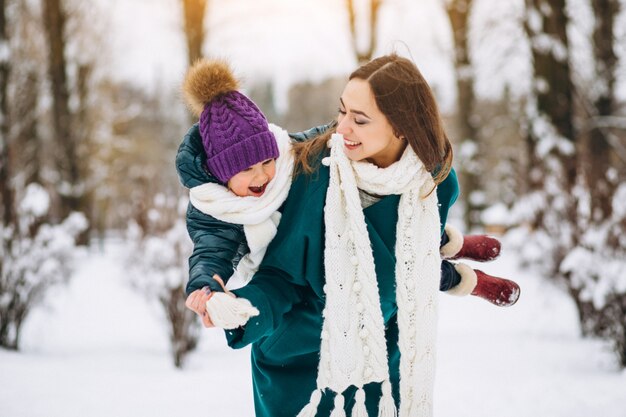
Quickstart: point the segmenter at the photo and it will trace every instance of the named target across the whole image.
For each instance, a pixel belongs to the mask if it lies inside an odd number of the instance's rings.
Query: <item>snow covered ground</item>
[[[226,347],[220,330],[205,330],[198,350],[191,355],[184,371],[176,370],[170,362],[165,328],[158,318],[158,309],[128,287],[118,257],[122,246],[110,244],[104,254],[95,249],[84,257],[70,286],[54,289],[45,306],[33,312],[23,329],[23,353],[0,351],[0,417],[108,417],[177,416],[244,417],[253,415],[248,350],[232,351]],[[442,295],[435,416],[441,417],[626,417],[626,372],[618,370],[606,342],[579,339],[575,308],[561,292],[535,277],[515,269],[512,255],[504,253],[501,259],[485,267],[487,271],[513,277],[522,285],[522,296],[517,305],[509,309],[499,309],[473,297],[462,299]]]

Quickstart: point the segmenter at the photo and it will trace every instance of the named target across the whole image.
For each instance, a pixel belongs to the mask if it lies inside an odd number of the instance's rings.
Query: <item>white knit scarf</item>
[[[331,156],[324,163],[330,166],[330,182],[327,193],[325,209],[325,288],[326,300],[316,389],[311,396],[311,402],[299,413],[297,417],[315,417],[323,389],[335,391],[335,405],[331,417],[345,417],[343,392],[351,385],[358,387],[351,417],[367,417],[363,386],[371,382],[382,382],[382,397],[379,404],[379,417],[394,417],[397,413],[391,390],[384,322],[381,308],[372,249],[357,188],[379,195],[400,194],[395,250],[396,260],[396,300],[398,308],[400,363],[400,417],[431,417],[435,365],[435,345],[437,310],[437,299],[440,277],[440,258],[439,253],[440,223],[435,185],[431,176],[411,148],[407,147],[400,160],[383,170],[367,162],[350,162],[343,151],[343,136],[335,133],[331,139]]]
[[[265,254],[267,247],[276,234],[281,215],[277,210],[284,202],[291,186],[294,161],[289,135],[285,130],[273,124],[268,125],[277,140],[280,156],[276,161],[276,173],[273,180],[268,184],[263,195],[259,197],[241,197],[236,195],[223,186],[215,183],[208,183],[197,186],[190,189],[190,201],[195,208],[202,212],[225,222],[243,225],[244,232],[250,252],[243,257],[239,263],[235,273],[247,283],[257,270]]]

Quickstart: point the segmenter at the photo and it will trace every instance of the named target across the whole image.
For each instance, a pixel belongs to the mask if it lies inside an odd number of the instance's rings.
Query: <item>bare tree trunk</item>
[[[473,151],[464,162],[461,173],[461,186],[465,207],[465,224],[468,230],[480,224],[480,211],[484,208],[481,203],[476,202],[475,193],[481,189],[479,166],[478,159],[481,153],[478,132],[474,119],[474,110],[475,100],[473,71],[468,42],[469,26],[469,19],[471,14],[472,0],[448,0],[446,4],[446,11],[451,25],[454,43],[454,64],[457,87],[457,118],[461,144],[466,145],[470,144]]]
[[[59,154],[57,158],[57,165],[59,170],[61,182],[57,188],[60,194],[62,206],[60,212],[60,217],[65,217],[70,211],[81,210],[79,185],[81,179],[77,149],[76,139],[73,134],[71,116],[69,105],[69,94],[66,70],[65,47],[65,37],[64,32],[66,16],[62,8],[61,0],[45,0],[43,4],[43,18],[49,50],[48,72],[52,90],[53,108],[53,122],[55,138],[59,146]]]
[[[0,194],[2,198],[2,219],[4,228],[16,224],[16,217],[14,202],[14,191],[10,182],[11,178],[10,172],[11,166],[11,159],[9,147],[8,92],[8,81],[11,68],[9,38],[6,19],[6,0],[0,0]],[[2,269],[2,262],[0,259],[0,273]],[[0,236],[0,240],[5,240]]]
[[[93,123],[90,119],[89,104],[89,82],[92,69],[92,64],[83,64],[78,67],[77,86],[77,90],[79,101],[78,111],[75,125],[76,137],[80,143],[82,143],[84,148],[82,153],[86,155],[93,155],[95,150],[91,148],[91,139]],[[93,186],[87,186],[84,191],[80,196],[80,205],[81,209],[88,221],[88,227],[78,237],[77,243],[80,245],[88,245],[94,221],[93,208],[93,201],[94,191]],[[80,168],[80,172],[84,173],[85,177],[89,179],[88,168],[84,160],[81,159]]]
[[[6,292],[4,280],[6,266],[5,261],[7,254],[11,252],[11,244],[12,240],[7,230],[17,225],[15,209],[14,192],[11,182],[10,170],[11,166],[11,159],[8,140],[9,136],[8,105],[8,80],[11,68],[9,41],[9,37],[6,23],[6,0],[0,0],[0,125],[0,195],[2,202],[0,207],[2,218],[0,241],[0,296]],[[3,313],[0,317],[0,346],[4,346],[8,337],[8,325]]]
[[[0,346],[10,350],[19,350],[22,325],[29,312],[32,305],[30,301],[24,300],[19,296],[15,294],[11,294],[11,302],[0,320]],[[31,298],[27,295],[27,299]]]
[[[181,368],[188,353],[192,351],[196,348],[199,337],[198,331],[198,323],[195,314],[186,308],[185,303],[186,297],[183,286],[174,288],[170,288],[167,296],[161,298],[160,300],[166,312],[170,326],[170,338],[174,363],[177,368]]]
[[[592,43],[596,69],[596,82],[600,84],[600,92],[594,101],[594,115],[595,121],[612,116],[615,110],[615,88],[616,72],[618,60],[614,48],[615,39],[614,32],[614,21],[619,11],[619,5],[618,0],[590,0],[596,21],[593,32]],[[612,199],[616,182],[608,180],[607,175],[612,166],[611,159],[612,148],[609,141],[609,129],[603,128],[594,123],[587,139],[586,150],[585,176],[591,196],[591,222],[600,222],[610,218],[612,211]]]
[[[187,43],[188,53],[188,62],[190,66],[202,57],[202,48],[204,41],[205,34],[204,29],[204,19],[207,0],[182,0],[184,12],[184,29]]]
[[[41,155],[41,141],[37,129],[37,107],[39,82],[37,74],[34,70],[27,70],[17,86],[18,92],[15,97],[15,114],[20,117],[19,124],[19,128],[15,132],[15,142],[20,144],[21,153],[23,157],[20,162],[25,172],[24,179],[24,184],[37,183],[42,184],[41,167],[42,162]]]
[[[207,0],[182,0],[184,16],[184,30],[187,44],[188,54],[188,66],[192,65],[203,56],[202,51],[205,36],[204,25],[204,19]],[[197,117],[188,112],[190,123],[197,123]]]
[[[356,14],[353,0],[346,0],[346,9],[348,13],[350,31],[353,47],[358,64],[362,64],[370,61],[376,48],[378,40],[377,30],[379,9],[382,4],[383,0],[369,0],[369,37],[368,44],[363,52],[359,47],[357,39],[358,37],[356,26]]]

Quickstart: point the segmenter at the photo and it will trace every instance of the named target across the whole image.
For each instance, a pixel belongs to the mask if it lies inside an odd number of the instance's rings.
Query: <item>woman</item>
[[[395,54],[375,59],[352,73],[340,99],[338,125],[315,140],[296,145],[296,164],[299,170],[287,198],[278,231],[251,283],[233,293],[248,300],[261,312],[243,327],[226,332],[229,345],[236,348],[252,343],[252,363],[256,416],[326,416],[352,412],[352,416],[393,416],[398,406],[401,416],[431,416],[434,368],[434,340],[440,272],[439,243],[447,209],[457,196],[456,180],[447,191],[445,180],[451,168],[452,152],[431,89],[412,62]]]

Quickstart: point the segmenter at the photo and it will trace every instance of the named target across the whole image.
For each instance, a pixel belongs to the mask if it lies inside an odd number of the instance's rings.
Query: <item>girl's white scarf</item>
[[[299,413],[298,417],[315,416],[322,390],[329,389],[335,392],[335,408],[330,417],[345,417],[343,392],[351,385],[358,387],[352,417],[367,417],[363,385],[373,382],[382,382],[382,396],[379,407],[379,417],[396,416],[397,412],[391,391],[384,321],[381,308],[372,249],[357,188],[379,195],[400,194],[395,250],[396,260],[396,300],[398,308],[400,363],[400,417],[424,417],[432,415],[432,402],[435,366],[435,343],[440,267],[439,245],[440,237],[440,223],[435,185],[431,176],[411,148],[407,147],[400,160],[385,169],[363,162],[351,162],[344,153],[342,136],[336,133],[331,139],[331,156],[323,162],[330,166],[330,183],[327,193],[325,209],[325,289],[326,299],[316,391],[311,395],[311,402]]]
[[[243,257],[238,265],[236,273],[247,282],[258,269],[268,245],[275,236],[281,215],[278,209],[286,199],[291,185],[294,160],[289,135],[285,130],[273,124],[269,124],[270,131],[274,134],[278,144],[280,156],[276,161],[276,173],[273,180],[267,185],[264,195],[257,197],[239,197],[222,185],[213,183],[206,183],[190,189],[190,201],[195,208],[224,222],[243,225],[244,232],[250,252]]]
[[[294,159],[289,136],[285,130],[273,124],[269,124],[269,128],[276,138],[280,154],[276,161],[276,173],[273,180],[269,183],[261,197],[239,197],[222,185],[211,183],[203,184],[190,189],[190,201],[195,208],[224,222],[243,225],[244,232],[250,252],[241,259],[233,276],[239,276],[244,282],[248,282],[257,270],[265,254],[267,247],[276,234],[281,215],[278,209],[284,202],[291,187]],[[238,308],[234,298],[230,297],[224,298],[224,294],[215,294],[206,305],[214,325],[225,328],[235,328],[245,323],[250,315],[256,315],[253,310]]]

